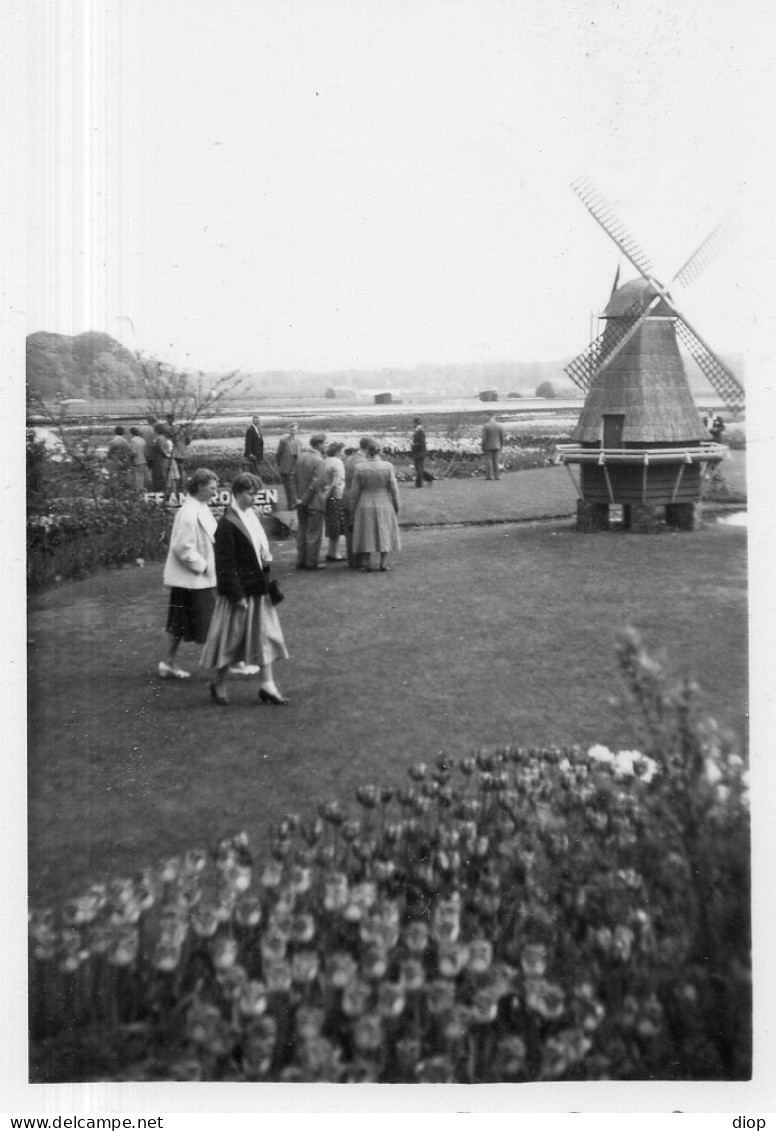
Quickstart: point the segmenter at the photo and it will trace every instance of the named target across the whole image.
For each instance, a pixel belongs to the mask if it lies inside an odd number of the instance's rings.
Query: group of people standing
[[[127,431],[121,424],[115,427],[113,436],[108,444],[107,457],[109,466],[114,473],[125,476],[128,485],[140,491],[152,491],[167,495],[180,492],[186,462],[184,452],[185,440],[177,440],[171,419],[161,422],[149,416],[144,427],[132,426]]]
[[[296,509],[297,520],[297,570],[316,570],[326,568],[327,563],[347,562],[349,567],[372,573],[372,555],[377,555],[377,570],[385,572],[389,571],[388,554],[400,548],[398,517],[400,507],[398,485],[393,464],[380,458],[380,445],[371,437],[362,437],[357,449],[348,449],[340,442],[326,443],[325,433],[315,433],[310,438],[308,446],[297,455],[293,473],[293,495],[286,498],[290,509]],[[320,560],[323,537],[327,539],[325,561]],[[344,539],[345,553],[339,552]]]
[[[287,432],[280,437],[275,457],[288,511],[296,514],[297,570],[325,569],[326,565],[342,562],[366,572],[372,572],[371,555],[377,554],[377,570],[388,572],[388,554],[400,548],[398,521],[399,503],[398,485],[393,465],[380,458],[380,445],[370,437],[363,437],[357,448],[348,448],[340,441],[328,442],[325,433],[313,433],[306,445],[299,436],[297,423],[292,421]],[[244,464],[257,474],[264,455],[264,443],[259,416],[254,415],[245,435]],[[326,538],[325,554],[320,555]]]

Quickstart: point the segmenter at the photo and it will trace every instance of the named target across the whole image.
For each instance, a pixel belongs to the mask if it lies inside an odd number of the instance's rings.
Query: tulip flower
[[[329,981],[335,988],[343,988],[356,980],[358,971],[358,964],[351,954],[344,952],[335,952],[327,958],[326,970]]]
[[[241,989],[238,1000],[238,1010],[245,1017],[254,1018],[264,1014],[267,1006],[267,987],[261,982],[252,979]]]
[[[382,1023],[379,1017],[367,1014],[358,1017],[354,1025],[354,1040],[358,1048],[362,1051],[372,1051],[380,1047],[384,1038]]]

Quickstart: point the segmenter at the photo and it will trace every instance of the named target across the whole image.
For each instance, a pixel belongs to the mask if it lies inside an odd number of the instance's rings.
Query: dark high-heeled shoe
[[[209,689],[211,697],[218,706],[229,706],[229,700],[224,690],[214,681],[210,681],[209,685]]]
[[[264,704],[269,704],[281,706],[288,704],[289,700],[288,698],[275,694],[262,687],[259,689],[258,698],[259,703]]]

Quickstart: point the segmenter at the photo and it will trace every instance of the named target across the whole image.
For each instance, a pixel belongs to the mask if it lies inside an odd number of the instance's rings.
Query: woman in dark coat
[[[229,701],[223,685],[230,665],[240,661],[259,666],[259,703],[285,705],[288,701],[279,691],[274,681],[273,666],[275,659],[289,658],[277,613],[269,598],[269,567],[272,559],[267,538],[254,507],[261,484],[255,475],[243,471],[232,483],[232,501],[219,522],[215,535],[215,558],[217,598],[208,636],[200,662],[201,667],[215,670],[215,676],[210,683],[210,694],[217,705],[226,706]]]

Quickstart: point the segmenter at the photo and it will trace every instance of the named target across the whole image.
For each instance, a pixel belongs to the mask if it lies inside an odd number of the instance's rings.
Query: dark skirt
[[[188,642],[204,644],[207,638],[215,603],[215,588],[193,589],[171,587],[166,631],[173,637]]]
[[[342,500],[334,497],[329,497],[326,503],[325,516],[325,536],[328,538],[336,538],[346,533],[345,515]]]

